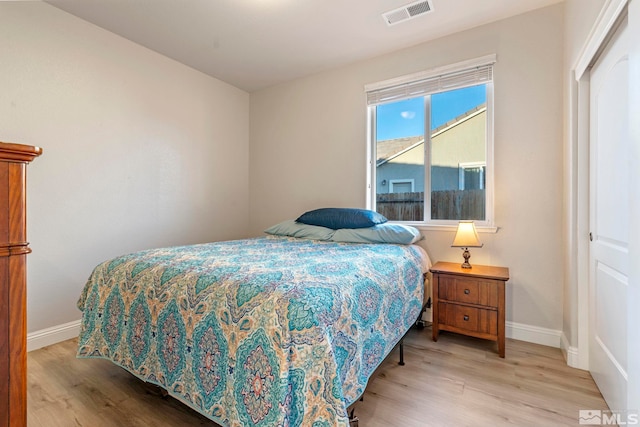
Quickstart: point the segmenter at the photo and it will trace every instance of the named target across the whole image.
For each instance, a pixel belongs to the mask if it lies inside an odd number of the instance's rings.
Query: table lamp
[[[461,267],[470,269],[472,267],[468,261],[470,257],[469,247],[482,247],[483,245],[479,240],[473,221],[460,221],[452,244],[451,246],[463,248],[463,253],[464,263],[462,263]]]

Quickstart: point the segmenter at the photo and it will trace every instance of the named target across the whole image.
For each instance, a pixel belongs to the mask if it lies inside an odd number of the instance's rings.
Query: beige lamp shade
[[[465,248],[472,247],[482,247],[483,245],[480,241],[476,230],[473,221],[461,221],[458,226],[453,242],[451,246],[454,247],[461,247]]]

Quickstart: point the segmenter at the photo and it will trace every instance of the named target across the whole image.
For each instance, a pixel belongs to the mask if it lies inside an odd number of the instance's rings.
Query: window
[[[480,226],[493,226],[492,166],[493,150],[492,126],[493,120],[493,67],[495,55],[485,57],[366,86],[370,130],[369,134],[370,172],[368,202],[370,207],[391,220],[419,223],[425,225],[450,225],[462,220],[474,220]]]
[[[389,193],[405,193],[414,191],[414,179],[390,179],[390,186]]]

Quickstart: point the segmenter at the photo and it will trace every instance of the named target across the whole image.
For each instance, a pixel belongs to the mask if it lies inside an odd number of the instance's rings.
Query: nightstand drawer
[[[489,307],[497,307],[499,293],[498,289],[492,281],[479,279],[454,277],[452,276],[441,276],[438,285],[438,290],[440,299],[456,302],[481,305]]]
[[[498,331],[498,312],[495,310],[484,309],[449,303],[440,301],[438,304],[438,322],[442,325],[446,325],[457,329],[484,334],[497,335]]]

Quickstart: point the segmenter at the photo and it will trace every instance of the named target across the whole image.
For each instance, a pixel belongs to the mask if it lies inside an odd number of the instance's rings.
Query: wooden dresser
[[[505,284],[509,279],[509,268],[501,267],[475,265],[470,269],[463,269],[460,263],[437,262],[430,270],[433,275],[433,323],[432,328],[433,340],[437,342],[439,330],[444,330],[481,338],[497,341],[499,356],[505,358]]]
[[[27,427],[26,344],[26,255],[31,251],[26,240],[26,165],[43,152],[40,148],[30,146],[0,142],[0,427]]]

